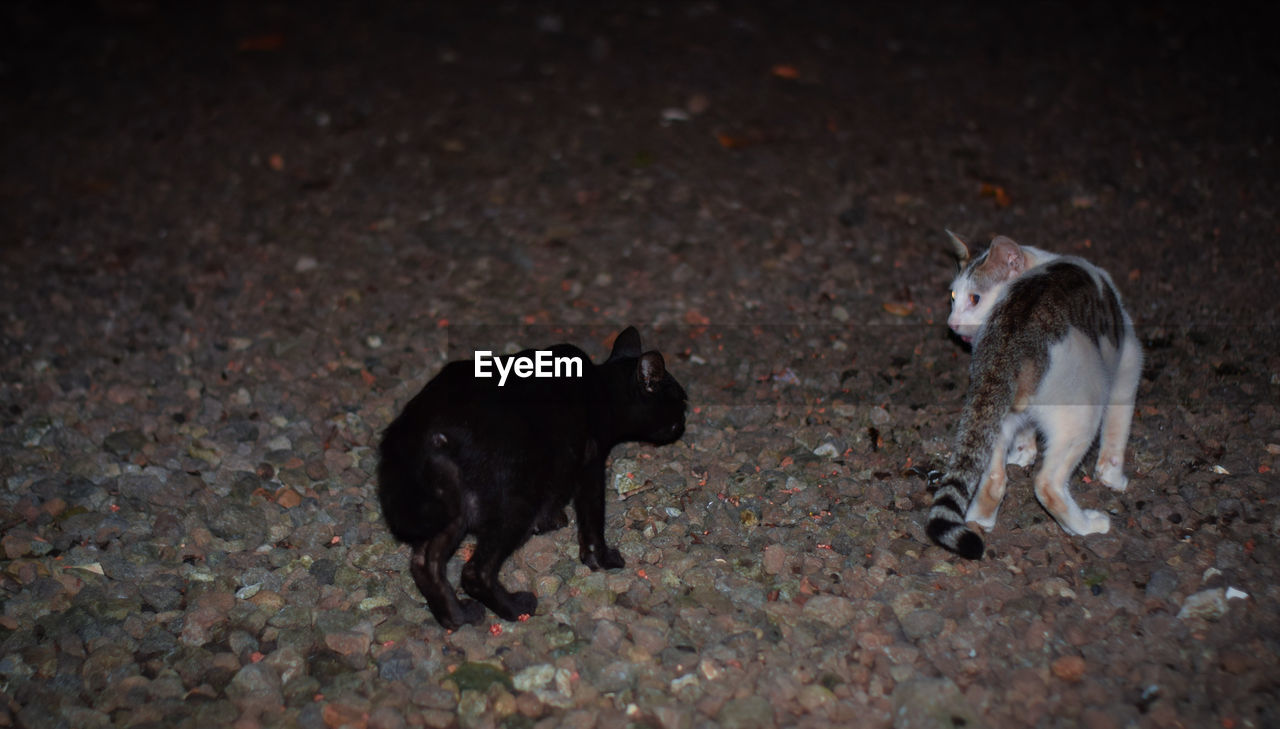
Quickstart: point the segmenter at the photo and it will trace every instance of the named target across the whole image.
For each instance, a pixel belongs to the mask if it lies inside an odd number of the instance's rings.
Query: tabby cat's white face
[[[972,344],[982,325],[990,315],[991,311],[1007,283],[1003,281],[984,287],[980,286],[973,276],[971,267],[960,273],[953,282],[951,288],[951,312],[947,321],[948,326],[965,342]]]
[[[996,236],[988,250],[970,262],[957,275],[951,286],[952,308],[947,325],[967,343],[974,344],[984,324],[1009,283],[1029,268],[1057,256],[1034,248],[1021,246],[1005,236]],[[958,245],[963,246],[963,242],[952,236]]]

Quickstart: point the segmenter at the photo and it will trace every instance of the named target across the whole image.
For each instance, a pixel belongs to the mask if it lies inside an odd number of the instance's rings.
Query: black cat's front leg
[[[578,533],[580,549],[580,561],[593,570],[621,568],[625,566],[625,561],[617,549],[607,545],[604,534],[605,509],[604,496],[605,489],[603,462],[596,467],[591,468],[586,476],[580,480],[578,491],[573,498],[578,521]]]
[[[471,600],[459,601],[452,586],[447,580],[446,571],[448,562],[465,535],[465,527],[461,518],[450,523],[442,530],[429,539],[413,544],[410,559],[410,571],[416,585],[426,600],[430,610],[442,627],[452,630],[464,624],[480,623],[484,617],[484,607]]]

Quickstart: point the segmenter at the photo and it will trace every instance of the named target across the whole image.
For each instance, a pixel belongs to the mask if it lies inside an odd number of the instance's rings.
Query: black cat
[[[568,523],[564,509],[571,499],[578,517],[579,559],[592,569],[624,567],[622,555],[604,541],[605,460],[613,445],[630,440],[662,445],[679,439],[685,430],[686,391],[668,372],[658,351],[642,352],[639,333],[631,326],[618,335],[610,357],[596,366],[581,349],[564,343],[550,348],[550,358],[581,358],[581,375],[548,378],[510,377],[499,387],[499,376],[478,377],[474,361],[452,361],[420,391],[385,431],[380,445],[379,500],[392,536],[411,545],[410,572],[438,622],[447,629],[484,620],[484,607],[471,600],[459,600],[446,575],[447,562],[469,532],[477,537],[475,551],[462,570],[461,589],[507,621],[534,612],[538,601],[531,592],[508,592],[497,579],[504,561],[534,533],[557,529]],[[497,359],[497,369],[519,373],[513,360],[536,357],[533,349]]]

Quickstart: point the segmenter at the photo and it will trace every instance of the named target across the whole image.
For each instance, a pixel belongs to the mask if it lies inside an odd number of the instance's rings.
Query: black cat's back
[[[592,366],[584,367],[581,378],[510,378],[500,386],[498,377],[476,377],[474,360],[449,362],[410,402],[386,430],[380,447],[379,496],[388,527],[397,540],[410,543],[431,537],[443,527],[446,513],[463,513],[469,525],[482,521],[489,511],[500,510],[509,495],[502,493],[504,485],[523,476],[557,470],[555,461],[579,456],[577,445],[589,440],[591,392],[598,388],[598,374]],[[560,344],[549,349],[555,356],[588,358],[578,347]],[[526,350],[511,357],[533,356],[534,350]],[[538,499],[544,494],[530,493],[525,496]]]

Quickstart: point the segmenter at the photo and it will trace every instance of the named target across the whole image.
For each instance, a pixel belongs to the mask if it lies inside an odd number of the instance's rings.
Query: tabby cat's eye
[[[956,298],[956,293],[954,290],[950,292],[950,297],[952,302],[953,301],[954,302]]]
[[[977,306],[980,299],[980,295],[976,294],[971,294],[970,299],[971,305]]]

